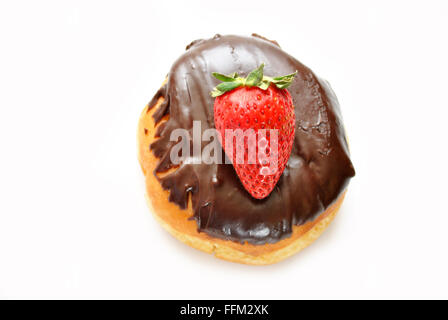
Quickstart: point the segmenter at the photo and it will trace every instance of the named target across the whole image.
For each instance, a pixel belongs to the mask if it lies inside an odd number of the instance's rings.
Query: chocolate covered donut
[[[222,257],[230,260],[248,263],[257,263],[257,257],[270,254],[273,259],[258,260],[260,264],[276,262],[286,257],[273,255],[288,238],[300,238],[308,233],[330,214],[334,214],[341,202],[350,178],[355,174],[350,158],[338,102],[328,83],[320,79],[308,68],[280,48],[277,43],[256,35],[250,37],[217,35],[211,39],[194,41],[186,47],[186,52],[173,64],[164,84],[149,103],[142,114],[139,125],[139,158],[146,176],[152,175],[147,184],[158,183],[161,191],[147,190],[149,199],[153,201],[154,211],[161,210],[154,205],[154,198],[165,192],[167,204],[163,203],[164,210],[184,211],[188,228],[195,224],[197,234],[190,230],[187,234],[196,240],[182,239],[182,227],[178,225],[170,233],[200,250],[199,240],[208,241],[205,251],[213,251],[219,246],[238,251],[239,258]],[[181,164],[172,164],[170,153],[176,142],[170,140],[171,133],[178,128],[187,129],[192,135],[193,121],[200,121],[202,130],[215,127],[213,110],[214,100],[209,93],[219,82],[210,75],[214,72],[229,74],[236,72],[245,76],[261,64],[265,64],[265,74],[287,74],[297,71],[297,75],[288,90],[292,98],[295,115],[295,133],[290,157],[280,178],[272,192],[265,199],[255,199],[244,189],[231,164],[195,164],[193,159],[185,159]],[[170,225],[170,218],[163,220],[165,227]],[[293,233],[300,228],[300,237]],[[260,255],[260,251],[263,246],[267,249]],[[178,216],[172,218],[178,221]]]

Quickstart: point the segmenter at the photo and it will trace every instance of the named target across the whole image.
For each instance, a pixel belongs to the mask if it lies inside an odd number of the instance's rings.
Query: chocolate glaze
[[[198,230],[215,237],[256,244],[273,243],[291,235],[293,225],[300,225],[314,219],[337,199],[355,173],[350,159],[337,99],[327,82],[320,80],[312,71],[281,49],[278,44],[257,35],[250,37],[217,35],[211,39],[194,41],[187,47],[187,51],[175,62],[169,73],[167,82],[156,94],[149,104],[148,110],[154,106],[160,97],[166,98],[153,116],[158,126],[156,134],[157,140],[151,144],[150,148],[159,161],[154,173],[159,180],[163,188],[170,191],[170,200],[183,208],[187,207],[190,194]],[[192,164],[185,161],[177,168],[162,177],[157,175],[174,167],[170,160],[170,151],[175,142],[170,142],[170,133],[177,128],[189,129],[192,136],[193,120],[201,120],[203,130],[214,127],[213,106],[214,100],[208,93],[219,83],[210,73],[217,72],[228,74],[235,72],[245,76],[262,62],[266,65],[264,74],[274,76],[299,71],[293,83],[288,89],[294,102],[296,119],[295,138],[290,158],[281,178],[271,194],[267,198],[260,200],[252,198],[239,181],[232,164]],[[169,115],[168,121],[162,122],[165,115]]]

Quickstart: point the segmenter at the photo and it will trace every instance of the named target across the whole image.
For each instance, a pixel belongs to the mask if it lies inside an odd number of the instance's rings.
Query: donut
[[[295,254],[316,240],[335,217],[343,201],[349,181],[356,174],[350,157],[338,101],[329,84],[315,75],[311,70],[281,49],[277,42],[254,34],[250,37],[231,35],[217,35],[209,39],[195,40],[186,47],[186,52],[176,60],[162,85],[140,115],[137,134],[138,146],[138,157],[145,179],[147,201],[157,221],[174,237],[192,247],[214,255],[218,258],[234,262],[255,265],[265,265],[279,262]],[[271,193],[263,199],[255,199],[243,186],[231,163],[197,163],[190,154],[179,163],[173,163],[170,154],[177,141],[171,140],[173,131],[180,128],[193,134],[193,122],[200,122],[202,130],[215,128],[214,115],[214,99],[209,93],[219,82],[210,75],[214,72],[248,74],[262,63],[265,63],[265,73],[271,75],[286,74],[296,72],[295,78],[288,90],[291,96],[295,115],[295,129],[290,155],[283,171]]]

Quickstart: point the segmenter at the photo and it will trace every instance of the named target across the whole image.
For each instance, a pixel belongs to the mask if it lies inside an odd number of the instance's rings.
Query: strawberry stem
[[[236,72],[230,75],[226,75],[215,72],[212,73],[213,76],[222,82],[213,89],[210,93],[212,97],[217,97],[227,92],[243,86],[254,87],[258,87],[263,90],[265,90],[269,87],[272,82],[275,86],[280,89],[285,89],[290,86],[297,72],[283,76],[275,77],[263,76],[264,62],[260,66],[248,74],[247,78],[239,77]]]

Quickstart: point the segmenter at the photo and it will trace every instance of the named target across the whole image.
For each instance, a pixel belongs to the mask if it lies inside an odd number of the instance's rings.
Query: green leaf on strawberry
[[[268,87],[273,84],[280,89],[285,89],[290,86],[297,72],[292,73],[284,76],[272,77],[266,76],[263,74],[264,64],[263,62],[258,68],[249,73],[246,78],[241,77],[240,78],[236,72],[230,75],[226,75],[216,72],[212,73],[213,76],[223,82],[215,87],[210,93],[212,97],[217,97],[227,92],[243,86],[252,87],[258,87],[263,90],[267,90]]]
[[[251,72],[247,77],[244,84],[250,87],[257,86],[262,83],[263,77],[263,73],[264,63],[262,63],[259,67]]]
[[[211,74],[219,80],[225,82],[231,82],[235,80],[238,76],[238,74],[236,72],[231,75],[226,75],[215,72]]]
[[[218,85],[211,93],[212,97],[216,97],[220,95],[224,92],[230,91],[238,87],[242,86],[241,82],[237,81],[234,81],[230,82],[224,82]]]

